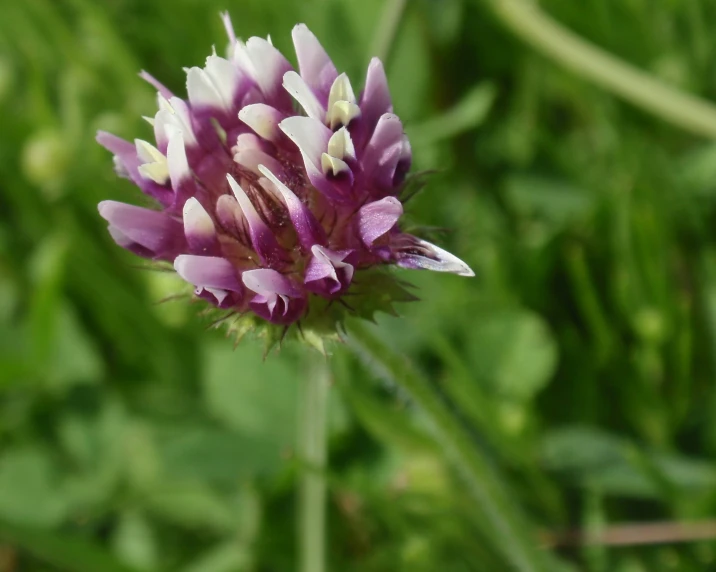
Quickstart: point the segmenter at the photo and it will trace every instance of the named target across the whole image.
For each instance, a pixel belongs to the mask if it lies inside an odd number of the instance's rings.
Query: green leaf
[[[547,469],[568,472],[582,471],[587,472],[603,467],[612,467],[624,459],[624,444],[619,438],[594,428],[575,426],[571,426],[551,431],[545,435],[542,446],[542,459]]]
[[[454,42],[459,34],[465,21],[466,4],[465,0],[442,0],[438,1],[428,0],[423,3],[426,16],[429,20],[429,31],[439,44],[448,44]]]
[[[551,232],[557,232],[569,224],[583,220],[591,211],[595,204],[595,195],[583,188],[574,185],[566,181],[542,177],[534,175],[513,175],[506,180],[505,185],[506,198],[515,211],[520,215],[539,219],[546,223]]]
[[[251,564],[253,560],[253,556],[251,551],[248,547],[232,541],[215,547],[200,556],[198,559],[182,570],[182,572],[235,572],[252,569]]]
[[[73,308],[66,304],[61,304],[55,310],[57,314],[57,333],[52,354],[47,364],[48,383],[54,390],[64,390],[78,383],[97,383],[103,374],[103,363],[98,354],[97,349],[89,335],[83,329]]]
[[[444,113],[417,125],[406,129],[412,144],[416,146],[433,144],[439,141],[457,136],[480,125],[485,121],[494,102],[497,92],[494,84],[486,82],[480,84],[473,88],[455,105]]]
[[[677,165],[676,173],[685,189],[697,196],[709,198],[713,198],[716,191],[716,144],[709,144],[697,148],[691,151],[682,158]]]
[[[236,541],[248,545],[255,541],[262,523],[263,513],[262,499],[257,490],[249,483],[232,487],[230,492],[214,490],[204,483],[196,481],[171,482],[150,492],[142,498],[143,506],[159,520],[192,531],[192,534],[210,532],[224,536],[229,536]]]
[[[167,476],[180,481],[198,479],[202,481],[220,484],[230,484],[256,474],[267,475],[275,474],[284,464],[281,457],[280,438],[273,434],[259,431],[229,431],[189,425],[158,431],[158,447],[164,470]]]
[[[662,453],[650,453],[624,439],[596,428],[577,426],[569,426],[546,433],[542,442],[541,455],[545,468],[559,473],[578,486],[596,489],[608,495],[638,498],[661,499],[673,489],[683,495],[696,496],[713,492],[716,481],[716,465],[710,462]]]
[[[125,457],[124,473],[133,488],[143,491],[153,487],[164,478],[162,460],[158,453],[158,445],[154,428],[149,422],[135,419],[128,423],[121,433],[121,444]]]
[[[58,437],[63,450],[82,471],[95,472],[101,472],[108,471],[113,473],[126,465],[122,441],[124,432],[130,421],[123,405],[116,396],[106,396],[101,409],[94,417],[87,417],[74,414],[68,414],[61,419],[58,425]]]
[[[405,356],[398,354],[374,335],[367,325],[354,320],[350,325],[350,346],[364,362],[383,378],[403,388],[416,402],[431,423],[446,459],[461,473],[474,508],[483,518],[483,529],[514,568],[525,571],[554,569],[552,558],[547,553],[537,550],[532,531],[521,510],[516,506],[495,469],[438,394],[430,381],[417,371]]]
[[[124,511],[120,516],[118,525],[113,534],[112,541],[114,551],[119,559],[124,563],[139,570],[151,570],[155,569],[159,560],[157,542],[154,529],[150,523],[142,514],[135,511]]]
[[[209,345],[205,351],[203,380],[206,404],[211,415],[236,431],[262,438],[271,443],[271,454],[279,455],[282,448],[293,446],[296,423],[296,403],[298,388],[297,376],[301,373],[290,366],[285,356],[272,356],[264,361],[262,351],[253,340],[243,340],[235,350],[225,341]]]
[[[104,508],[118,487],[121,479],[126,473],[128,463],[123,442],[125,429],[128,422],[126,414],[121,404],[113,397],[108,396],[100,412],[94,417],[87,417],[74,414],[63,416],[57,425],[57,436],[62,452],[72,464],[74,470],[67,476],[65,484],[66,492],[76,510],[93,512]]]
[[[402,22],[396,36],[391,54],[386,63],[388,80],[395,109],[399,109],[401,119],[406,122],[424,115],[429,99],[432,72],[430,54],[424,38],[423,24],[418,12],[413,9],[406,9]]]
[[[545,387],[554,373],[557,364],[558,350],[546,324],[538,315],[524,310],[508,310],[491,313],[481,317],[473,326],[470,342],[472,364],[476,378],[484,381],[498,394],[510,399],[521,400],[528,400]]]
[[[126,566],[116,560],[103,549],[97,545],[80,538],[18,525],[0,521],[0,538],[41,559],[66,572],[137,572],[136,569]]]
[[[143,505],[161,520],[184,527],[199,530],[207,529],[213,531],[226,533],[235,531],[237,524],[237,517],[232,503],[227,503],[225,498],[201,482],[185,481],[187,482],[169,482],[158,488],[147,492],[142,499]]]
[[[40,527],[50,527],[59,525],[67,516],[69,511],[68,499],[64,495],[61,487],[56,486],[58,475],[47,453],[37,448],[25,448],[6,450],[0,460],[0,518],[8,522]]]
[[[58,315],[56,310],[61,298],[65,272],[66,260],[69,247],[66,234],[59,232],[46,238],[33,254],[30,264],[30,270],[35,287],[31,298],[28,324],[32,342],[34,357],[41,363],[48,357],[57,333],[57,325]]]
[[[426,452],[436,452],[437,445],[431,436],[424,433],[417,424],[411,421],[411,412],[404,407],[400,411],[396,406],[391,406],[374,396],[362,381],[355,384],[340,384],[341,390],[345,395],[354,414],[358,417],[362,425],[380,441],[390,443],[408,450]]]

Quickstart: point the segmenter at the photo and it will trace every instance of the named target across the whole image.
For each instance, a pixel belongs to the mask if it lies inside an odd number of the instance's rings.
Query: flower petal
[[[266,140],[274,142],[278,140],[281,135],[279,124],[286,116],[274,108],[268,105],[260,103],[245,106],[240,111],[238,115],[239,119],[247,125],[258,135]]]
[[[246,288],[258,294],[250,301],[250,308],[261,317],[274,323],[285,324],[295,321],[302,315],[306,304],[306,300],[302,292],[287,277],[272,269],[257,269],[246,271],[242,274],[242,280]]]
[[[242,286],[238,279],[236,270],[230,262],[224,258],[220,257],[189,255],[179,255],[174,262],[175,270],[183,279],[199,288],[207,288],[218,289],[236,292],[241,292]]]
[[[360,117],[361,111],[359,106],[354,103],[346,101],[336,101],[329,109],[326,115],[326,122],[332,130],[333,130],[340,126],[347,126],[355,119]]]
[[[217,243],[217,239],[216,230],[212,219],[196,198],[192,197],[185,202],[183,209],[183,215],[184,233],[190,248],[193,252],[202,253],[206,253],[214,249]]]
[[[360,116],[361,112],[360,108],[356,103],[356,99],[350,81],[345,73],[341,73],[335,80],[330,89],[325,120],[332,130],[339,125],[347,126],[352,120]]]
[[[280,129],[296,144],[304,157],[317,171],[320,164],[322,153],[326,151],[332,132],[321,121],[308,117],[294,116],[283,120],[279,125]]]
[[[328,107],[329,111],[334,104],[340,101],[345,101],[353,103],[356,103],[356,98],[347,74],[341,73],[333,83],[330,89],[327,108]]]
[[[238,88],[241,77],[240,72],[233,63],[226,59],[215,55],[207,57],[205,68],[206,72],[221,98],[228,108],[232,106],[236,92]]]
[[[395,170],[393,174],[392,186],[397,186],[403,183],[412,163],[412,149],[409,141],[406,135],[404,135],[400,152]]]
[[[200,108],[207,107],[223,110],[227,109],[229,104],[223,99],[221,94],[205,70],[197,67],[191,67],[187,72],[187,91],[189,100],[192,106]]]
[[[174,96],[168,100],[159,96],[160,108],[154,118],[154,126],[155,138],[160,149],[164,149],[168,143],[171,133],[175,130],[179,130],[182,134],[185,143],[191,146],[195,146],[197,142],[192,126],[191,117],[187,104],[182,100]]]
[[[403,213],[403,207],[399,200],[393,197],[385,197],[383,199],[366,204],[357,212],[358,229],[361,239],[367,247],[371,247],[375,241],[393,228]]]
[[[113,201],[104,201],[98,204],[99,214],[110,223],[110,230],[114,229],[113,236],[123,241],[120,245],[146,257],[165,259],[172,259],[186,247],[182,224],[164,213],[136,206]]]
[[[97,142],[111,152],[115,157],[115,168],[121,173],[123,173],[146,194],[158,200],[164,206],[170,206],[174,200],[174,194],[172,190],[161,186],[157,184],[153,181],[142,176],[139,172],[139,167],[141,162],[138,156],[136,146],[131,143],[113,135],[107,132],[99,131],[96,137]]]
[[[292,66],[284,56],[272,45],[268,41],[258,37],[251,37],[246,44],[246,49],[254,68],[254,79],[265,96],[270,101],[279,103],[283,106],[290,105],[290,100],[284,96],[284,92],[281,90],[282,80],[287,72],[292,70]]]
[[[352,171],[346,162],[340,159],[334,157],[324,152],[321,157],[321,162],[322,170],[325,175],[331,175],[335,177],[345,174],[349,176],[352,180]]]
[[[259,165],[264,164],[275,170],[280,171],[282,168],[280,163],[275,158],[258,148],[240,150],[235,153],[233,158],[236,163],[256,174],[260,174]]]
[[[362,115],[362,122],[368,138],[372,133],[380,117],[385,114],[393,111],[386,75],[381,61],[377,58],[373,58],[370,63],[367,71],[365,87],[360,99],[360,104]]]
[[[366,146],[362,157],[363,175],[369,180],[369,186],[378,188],[382,190],[391,190],[396,184],[401,182],[410,165],[411,153],[409,144],[403,130],[402,123],[394,114],[384,114],[379,120],[375,130],[370,140]]]
[[[322,169],[322,155],[326,149],[332,134],[331,130],[317,120],[309,117],[294,116],[283,120],[278,127],[297,145],[302,155],[309,180],[322,194],[340,201],[342,195],[341,189],[327,178]]]
[[[232,22],[228,10],[220,13],[221,18],[228,38],[231,45],[233,45],[237,40]]]
[[[310,118],[323,122],[326,112],[325,106],[321,103],[303,78],[294,71],[290,71],[283,76],[283,86],[296,100],[302,107]]]
[[[180,131],[175,131],[170,138],[167,149],[167,162],[168,174],[173,188],[177,188],[185,181],[191,177],[191,173],[188,162],[183,136]]]
[[[243,272],[242,276],[242,280],[245,286],[250,290],[258,294],[267,295],[275,294],[293,297],[302,295],[301,291],[292,283],[290,279],[273,269],[257,269]]]
[[[167,99],[173,97],[172,92],[165,86],[150,74],[143,70],[138,74],[141,78],[154,87],[161,96]]]
[[[364,173],[370,175],[376,168],[379,164],[384,163],[384,158],[386,154],[391,152],[392,148],[397,147],[402,148],[403,134],[403,127],[401,122],[397,116],[393,114],[384,114],[380,118],[372,135],[366,146],[362,159],[363,169]]]
[[[338,74],[336,69],[330,58],[314,35],[305,24],[298,24],[293,29],[292,34],[294,45],[298,60],[301,76],[309,87],[320,97],[326,97]],[[324,98],[323,104],[327,103]]]
[[[241,242],[249,246],[250,242],[246,220],[244,215],[235,197],[230,195],[223,195],[218,198],[215,211],[217,219],[224,232],[228,233]]]
[[[341,127],[330,138],[327,145],[327,151],[329,155],[342,160],[356,160],[356,153],[352,138],[346,127]]]
[[[135,145],[112,134],[98,130],[96,137],[98,143],[113,154],[126,172],[131,180],[135,182],[141,178],[137,170],[140,163],[137,153]]]
[[[248,224],[252,244],[263,264],[271,266],[277,264],[282,265],[286,258],[285,253],[278,243],[275,237],[269,228],[259,215],[251,201],[244,191],[231,175],[227,174],[227,179],[231,189],[235,196]]]
[[[350,250],[337,252],[330,250],[319,245],[314,245],[311,249],[313,256],[306,267],[304,283],[307,289],[320,295],[327,296],[333,296],[343,292],[350,286],[354,272],[354,266],[346,260],[355,252]]]
[[[138,167],[139,174],[146,179],[149,179],[160,185],[165,185],[169,178],[167,159],[164,154],[152,145],[145,141],[139,139],[135,139],[135,144],[138,157],[142,163]]]
[[[391,244],[391,253],[398,266],[411,269],[423,269],[441,272],[446,272],[468,277],[474,277],[474,273],[467,264],[450,253],[435,245],[411,235],[403,234],[393,240]]]
[[[275,176],[273,172],[263,165],[259,165],[258,169],[275,187],[281,196],[287,208],[292,223],[296,231],[299,242],[305,251],[310,250],[313,245],[326,243],[325,232],[311,212],[289,188],[285,185]]]

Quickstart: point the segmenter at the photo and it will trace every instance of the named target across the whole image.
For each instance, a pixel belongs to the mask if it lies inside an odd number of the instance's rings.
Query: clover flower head
[[[157,204],[151,209],[108,200],[99,204],[99,213],[109,224],[109,232],[117,244],[143,257],[172,263],[177,273],[195,288],[195,294],[214,305],[244,315],[254,315],[273,324],[288,325],[303,319],[316,304],[343,299],[368,269],[392,265],[473,276],[467,265],[441,248],[401,231],[399,223],[404,208],[399,198],[411,161],[411,147],[393,108],[382,63],[377,58],[370,61],[363,91],[357,96],[348,77],[338,71],[314,35],[301,23],[292,30],[299,71],[266,39],[254,37],[245,42],[236,37],[228,15],[222,15],[230,42],[228,57],[208,56],[205,66],[187,69],[187,100],[179,98],[145,71],[140,75],[158,89],[158,111],[152,119],[155,143],[137,139],[134,144],[102,131],[97,141],[114,154],[115,171],[135,184]]]

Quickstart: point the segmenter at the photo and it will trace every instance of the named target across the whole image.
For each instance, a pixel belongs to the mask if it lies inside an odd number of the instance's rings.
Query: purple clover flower
[[[340,74],[314,35],[301,23],[292,32],[299,68],[299,73],[269,41],[254,36],[245,43],[237,39],[227,14],[223,18],[230,41],[229,57],[208,56],[205,67],[187,69],[188,102],[177,97],[148,73],[140,75],[158,89],[159,110],[152,120],[156,144],[140,140],[131,143],[101,131],[96,140],[113,154],[117,173],[133,182],[160,207],[154,210],[107,200],[99,204],[99,214],[109,222],[109,232],[117,244],[144,258],[171,262],[179,275],[195,287],[195,294],[216,306],[242,313],[249,311],[274,324],[291,324],[305,316],[313,296],[334,301],[345,295],[360,272],[378,265],[392,264],[407,268],[436,270],[466,276],[475,275],[466,264],[445,250],[400,230],[398,223],[404,209],[398,198],[411,163],[411,148],[400,121],[393,111],[383,64],[375,57],[369,65],[363,92],[357,98],[347,75]]]

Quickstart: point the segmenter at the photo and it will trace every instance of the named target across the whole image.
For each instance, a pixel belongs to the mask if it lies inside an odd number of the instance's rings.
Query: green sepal
[[[285,340],[296,340],[313,348],[324,355],[328,355],[330,345],[337,342],[342,342],[341,332],[346,331],[343,325],[347,317],[355,317],[375,322],[375,315],[382,312],[394,316],[398,316],[393,304],[420,300],[408,290],[414,286],[396,277],[388,268],[374,268],[358,272],[348,292],[336,299],[328,299],[313,294],[309,296],[307,312],[299,321],[288,326],[273,324],[264,320],[251,312],[240,313],[228,309],[219,309],[201,300],[203,307],[201,313],[207,320],[207,329],[225,328],[227,338],[232,338],[236,347],[246,335],[263,340],[264,348],[264,357]]]
[[[347,299],[354,311],[353,315],[375,323],[375,314],[382,313],[398,316],[394,307],[394,303],[412,302],[420,299],[408,290],[415,287],[409,283],[398,278],[386,269],[378,268],[361,272],[349,292]]]

